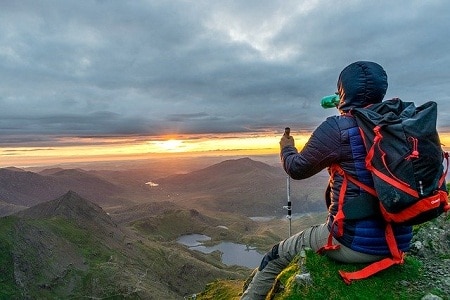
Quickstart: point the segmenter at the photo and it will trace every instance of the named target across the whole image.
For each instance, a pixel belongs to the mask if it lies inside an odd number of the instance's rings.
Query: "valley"
[[[2,275],[0,284],[1,296],[41,298],[64,297],[105,297],[163,299],[179,299],[202,290],[206,284],[218,279],[244,279],[251,271],[248,267],[224,264],[220,250],[207,253],[192,250],[176,241],[181,235],[202,234],[211,238],[206,245],[217,245],[224,241],[247,245],[263,253],[275,243],[287,236],[288,221],[282,207],[286,201],[286,178],[279,166],[244,157],[219,161],[205,166],[203,162],[185,162],[165,169],[164,164],[113,168],[69,168],[53,167],[31,170],[15,168],[0,169],[0,234]],[[314,180],[293,183],[291,189],[294,212],[303,216],[292,220],[293,232],[325,220],[322,196],[326,178],[325,174],[318,174]],[[154,186],[145,185],[150,181],[158,184]]]

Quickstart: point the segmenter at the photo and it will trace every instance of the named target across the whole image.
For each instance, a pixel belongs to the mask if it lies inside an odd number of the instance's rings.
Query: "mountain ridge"
[[[25,210],[16,213],[15,215],[21,218],[36,219],[49,219],[58,217],[73,221],[82,228],[87,228],[91,229],[93,225],[102,225],[94,227],[98,228],[117,227],[109,215],[103,211],[101,207],[94,203],[83,198],[75,192],[70,190],[68,192],[56,199],[38,204]]]
[[[220,263],[210,264],[207,254],[193,254],[187,249],[173,242],[162,243],[147,235],[143,235],[130,228],[118,225],[97,204],[85,199],[73,191],[69,191],[63,195],[53,200],[42,203],[12,215],[0,218],[0,264],[2,271],[2,280],[0,280],[0,298],[21,298],[40,299],[63,298],[106,298],[181,299],[216,278],[237,278],[241,276],[237,271],[226,267]]]

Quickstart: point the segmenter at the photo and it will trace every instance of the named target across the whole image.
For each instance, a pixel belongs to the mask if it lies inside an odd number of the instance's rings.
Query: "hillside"
[[[2,168],[0,171],[0,199],[7,203],[28,207],[38,203],[39,200],[46,201],[51,200],[67,191],[60,187],[58,182],[53,178],[45,177],[35,173],[15,168]]]
[[[207,283],[218,278],[240,278],[239,269],[228,268],[213,256],[194,253],[169,240],[162,242],[156,241],[155,232],[147,227],[147,235],[142,235],[124,226],[119,225],[97,205],[81,197],[74,192],[69,192],[58,198],[42,203],[11,216],[0,218],[0,264],[2,272],[0,283],[0,298],[31,298],[35,299],[62,298],[107,298],[178,299],[199,289]],[[159,226],[165,226],[160,223],[153,223]]]
[[[5,202],[0,200],[0,217],[5,216],[7,216],[19,211],[26,209],[28,207],[24,206],[16,205]]]
[[[304,272],[310,272],[312,279],[311,286],[306,289],[301,287],[306,283],[295,280],[296,272],[286,270],[283,284],[286,288],[275,293],[274,299],[304,298],[317,300],[326,298],[345,299],[354,299],[363,295],[368,299],[437,299],[450,299],[450,256],[450,216],[442,215],[441,217],[415,227],[415,235],[412,248],[403,265],[393,267],[365,280],[352,283],[350,286],[345,285],[337,274],[337,270],[359,270],[362,266],[339,264],[313,254],[306,258],[306,264]],[[323,269],[324,264],[328,265],[327,270]],[[302,273],[297,267],[297,272]],[[427,295],[434,295],[426,298]]]

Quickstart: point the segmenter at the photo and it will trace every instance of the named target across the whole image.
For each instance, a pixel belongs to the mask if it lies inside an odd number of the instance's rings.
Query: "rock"
[[[312,284],[312,279],[310,273],[301,273],[303,274],[299,274],[295,275],[295,279],[298,284],[303,285],[307,285]]]
[[[440,297],[430,293],[421,298],[421,300],[442,300],[444,299]]]
[[[442,214],[441,216],[433,220],[417,226],[417,230],[414,235],[409,255],[414,256],[422,263],[423,275],[423,280],[415,283],[415,288],[424,293],[432,291],[438,291],[445,295],[450,295],[450,277],[447,275],[450,268],[450,259],[447,258],[450,251],[450,223],[447,214]],[[421,299],[432,299],[443,299],[433,294],[429,293]],[[438,297],[436,298],[426,298],[428,297]]]

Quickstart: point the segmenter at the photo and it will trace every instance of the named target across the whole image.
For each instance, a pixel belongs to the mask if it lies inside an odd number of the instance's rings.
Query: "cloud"
[[[360,59],[377,61],[385,67],[389,77],[388,97],[397,97],[420,103],[433,99],[439,103],[439,127],[450,131],[447,73],[450,63],[450,42],[444,37],[449,25],[450,6],[444,1],[341,1],[331,4],[327,1],[134,1],[69,1],[25,1],[4,3],[0,12],[0,123],[1,143],[22,143],[34,135],[43,141],[55,142],[55,137],[153,135],[173,133],[184,134],[232,133],[274,130],[288,126],[294,129],[312,129],[333,112],[319,108],[320,98],[335,91],[338,74],[349,63]]]

